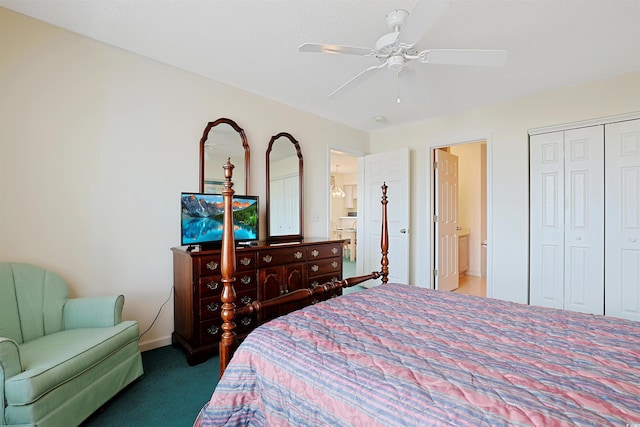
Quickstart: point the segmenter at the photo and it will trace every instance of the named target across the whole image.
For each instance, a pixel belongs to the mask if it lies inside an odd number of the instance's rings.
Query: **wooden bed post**
[[[382,218],[381,241],[381,253],[382,251],[381,265],[382,283],[384,284],[388,282],[388,275],[389,271],[388,264],[388,248],[389,244],[388,235],[387,204],[388,203],[387,196],[387,188],[386,182],[383,182],[382,188],[382,198],[381,202],[382,206]]]
[[[233,188],[232,176],[234,165],[230,163],[230,157],[223,166],[225,179],[222,192],[224,205],[222,245],[221,252],[221,268],[223,288],[221,296],[222,305],[221,308],[221,319],[224,321],[221,327],[223,331],[219,345],[220,369],[220,375],[221,377],[231,358],[236,342],[236,335],[234,331],[235,326],[234,322],[236,293],[233,283],[235,279],[236,258],[235,257],[235,244],[233,230],[233,212],[232,199],[234,192]]]

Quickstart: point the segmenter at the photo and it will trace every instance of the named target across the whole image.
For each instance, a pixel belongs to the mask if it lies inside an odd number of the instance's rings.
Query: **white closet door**
[[[555,308],[563,308],[564,290],[564,156],[564,132],[554,132],[531,136],[530,141],[530,304]]]
[[[601,125],[565,131],[564,136],[565,207],[564,258],[564,308],[570,310],[604,315],[604,127]]]
[[[606,315],[619,317],[640,321],[640,119],[606,125],[606,227],[607,231],[605,269],[606,293],[605,297]]]

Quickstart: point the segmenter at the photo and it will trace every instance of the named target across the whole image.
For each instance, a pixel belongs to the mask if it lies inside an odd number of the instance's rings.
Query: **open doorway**
[[[438,154],[436,150],[442,150],[456,160],[457,164],[455,171],[456,181],[453,199],[446,202],[451,213],[445,215],[453,220],[453,233],[447,234],[440,232],[439,228],[444,229],[444,220],[438,211],[438,204],[443,204],[442,198],[438,199],[438,194],[442,192],[442,187],[438,188],[439,183],[438,170],[434,168],[432,192],[433,196],[433,217],[439,221],[434,223],[433,240],[434,255],[433,259],[435,288],[453,290],[454,292],[486,296],[487,252],[487,145],[485,140],[466,143],[433,149],[431,158],[435,159]],[[439,279],[448,281],[447,286],[440,286]],[[445,183],[450,187],[452,183]]]
[[[343,248],[343,277],[352,277],[356,275],[358,261],[356,256],[357,238],[358,204],[357,195],[358,173],[358,156],[336,149],[330,149],[330,172],[329,219],[329,235],[331,239],[346,239]]]

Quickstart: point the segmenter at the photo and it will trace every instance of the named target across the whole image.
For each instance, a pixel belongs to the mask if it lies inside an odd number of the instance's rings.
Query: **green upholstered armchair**
[[[143,371],[138,342],[138,322],[121,320],[124,296],[116,296],[70,299],[67,284],[56,274],[37,266],[21,263],[0,263],[0,425],[70,426],[79,424],[129,383],[142,375]]]

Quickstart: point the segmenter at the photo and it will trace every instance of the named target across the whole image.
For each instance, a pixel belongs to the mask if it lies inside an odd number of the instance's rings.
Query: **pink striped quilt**
[[[496,300],[435,291],[400,284],[387,284],[311,306],[265,324],[253,331],[238,349],[208,404],[201,411],[194,425],[201,426],[533,426],[640,426],[640,323],[618,319],[536,307]]]

